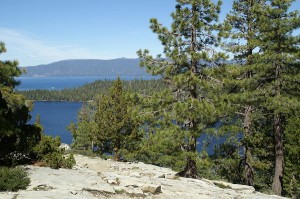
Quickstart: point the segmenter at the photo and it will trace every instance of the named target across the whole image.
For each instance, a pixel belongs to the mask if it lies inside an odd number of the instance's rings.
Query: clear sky
[[[164,25],[169,26],[171,22],[170,13],[174,10],[175,0],[47,0],[1,0],[0,5],[1,14],[0,21],[0,41],[6,42],[7,53],[0,55],[0,60],[10,60],[17,59],[21,66],[28,66],[51,63],[52,62],[67,59],[110,59],[123,57],[132,58],[137,58],[136,50],[148,48],[154,56],[162,52],[162,47],[156,36],[149,28],[149,19],[155,17]],[[223,4],[221,18],[222,19],[231,7],[232,0],[223,0]],[[293,7],[300,9],[300,0],[296,0]]]

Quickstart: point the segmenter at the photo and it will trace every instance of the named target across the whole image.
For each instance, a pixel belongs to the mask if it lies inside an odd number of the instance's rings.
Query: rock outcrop
[[[74,155],[77,163],[73,169],[62,169],[56,170],[44,167],[26,166],[31,180],[31,183],[27,190],[22,190],[18,192],[4,192],[0,193],[1,199],[67,199],[91,199],[114,198],[118,199],[129,198],[138,198],[187,199],[226,198],[230,199],[251,198],[263,199],[282,198],[277,196],[263,194],[255,191],[253,187],[228,183],[220,181],[216,181],[182,178],[175,176],[175,172],[170,169],[142,163],[132,163],[116,162],[112,160],[103,160],[99,158],[91,158],[79,155]]]

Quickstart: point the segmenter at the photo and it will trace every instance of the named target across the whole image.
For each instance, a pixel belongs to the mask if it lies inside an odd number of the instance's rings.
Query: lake
[[[43,102],[35,101],[34,104],[34,110],[30,113],[32,117],[29,123],[34,123],[37,115],[39,114],[41,118],[41,124],[43,125],[45,134],[54,136],[60,136],[63,143],[71,144],[72,140],[72,134],[65,129],[70,123],[71,121],[76,122],[77,120],[77,114],[83,104],[79,102]],[[56,90],[60,90],[66,88],[73,88],[81,86],[87,83],[93,82],[97,80],[114,80],[118,77],[114,76],[103,77],[83,76],[73,76],[71,77],[20,77],[16,78],[21,84],[15,88],[18,90],[30,90],[37,89]],[[139,77],[133,76],[121,76],[120,78],[123,80],[146,79],[153,79],[158,77],[148,76]]]
[[[28,122],[30,123],[34,123],[37,115],[40,115],[41,121],[42,126],[43,124],[45,134],[54,136],[60,136],[63,143],[71,144],[72,140],[72,136],[71,134],[66,128],[70,123],[71,121],[76,122],[77,120],[77,114],[80,109],[82,105],[82,103],[78,102],[40,102],[36,101],[38,102],[34,102],[34,109],[31,113],[32,119]]]

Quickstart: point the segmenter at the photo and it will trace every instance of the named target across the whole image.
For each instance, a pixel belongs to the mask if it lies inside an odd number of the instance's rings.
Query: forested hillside
[[[80,101],[82,102],[92,100],[98,95],[103,94],[107,94],[109,90],[113,83],[113,81],[107,80],[99,80],[92,83],[76,88],[72,89],[54,90],[37,90],[17,91],[24,95],[28,99],[38,101]],[[125,90],[135,92],[146,95],[150,95],[151,93],[163,90],[166,87],[161,78],[157,80],[137,80],[123,81],[124,87]]]

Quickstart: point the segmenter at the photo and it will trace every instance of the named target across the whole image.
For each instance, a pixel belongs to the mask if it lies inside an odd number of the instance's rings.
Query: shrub
[[[4,167],[0,167],[0,191],[17,191],[20,189],[26,189],[26,187],[30,184],[30,180],[26,171],[22,168],[18,167],[12,168]]]
[[[42,135],[41,140],[38,145],[35,146],[33,150],[39,160],[48,159],[49,159],[49,154],[56,153],[57,153],[61,152],[61,148],[60,150],[59,147],[61,142],[59,137],[54,138],[50,136],[44,135]]]
[[[50,136],[44,135],[42,135],[42,138],[38,145],[34,147],[34,152],[36,155],[37,159],[41,161],[43,166],[48,166],[54,169],[57,169],[62,167],[65,168],[72,168],[75,164],[75,160],[73,155],[70,155],[66,160],[63,156],[63,149],[58,148],[60,147],[61,142],[59,137],[54,138]]]
[[[71,154],[65,159],[63,159],[63,166],[64,168],[68,168],[71,169],[76,163],[75,159],[73,154]]]
[[[63,158],[61,153],[57,152],[54,152],[47,154],[42,158],[42,162],[46,165],[44,166],[48,166],[53,169],[57,169],[62,167],[63,163]]]

